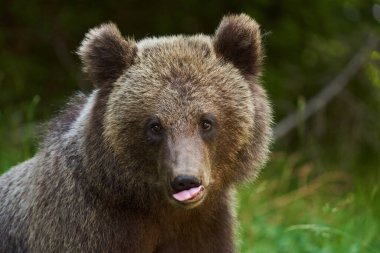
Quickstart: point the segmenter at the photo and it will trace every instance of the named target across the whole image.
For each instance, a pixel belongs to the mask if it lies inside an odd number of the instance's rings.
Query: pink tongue
[[[174,198],[179,201],[183,201],[188,200],[194,197],[199,194],[200,191],[203,190],[203,186],[198,186],[200,187],[191,188],[187,190],[182,191],[174,194],[173,195]]]

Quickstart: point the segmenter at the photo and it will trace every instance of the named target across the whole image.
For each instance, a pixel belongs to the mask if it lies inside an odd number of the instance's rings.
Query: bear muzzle
[[[171,202],[190,208],[200,204],[206,196],[206,192],[209,181],[209,172],[210,174],[209,163],[207,157],[207,153],[202,142],[201,142],[195,138],[185,138],[183,139],[177,139],[176,141],[170,142],[166,150],[166,158],[164,163],[168,177],[168,185],[169,187],[168,192]]]
[[[203,195],[204,190],[204,186],[201,184],[201,180],[196,177],[192,176],[185,175],[181,175],[176,177],[172,180],[170,184],[174,192],[173,197],[175,199],[180,202],[191,202],[199,200]]]

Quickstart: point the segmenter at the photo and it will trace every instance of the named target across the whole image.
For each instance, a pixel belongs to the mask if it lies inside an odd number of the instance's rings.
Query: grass
[[[343,170],[334,169],[328,173],[323,173],[319,176],[312,175],[316,168],[312,164],[300,165],[296,166],[297,156],[290,156],[280,153],[275,153],[272,160],[257,182],[241,188],[239,192],[239,204],[238,215],[240,220],[239,233],[239,245],[242,252],[249,253],[286,252],[293,253],[297,252],[332,253],[380,252],[380,177],[378,173],[372,180],[361,179],[356,180],[348,173]]]
[[[27,159],[33,155],[37,147],[36,138],[36,124],[34,120],[37,106],[40,100],[39,95],[35,95],[31,101],[22,106],[20,110],[16,111],[11,108],[0,109],[0,174],[12,166]]]
[[[241,252],[246,253],[345,253],[373,253],[380,252],[380,174],[377,163],[373,169],[373,173],[369,177],[356,178],[351,171],[331,165],[321,169],[319,162],[308,161],[298,153],[290,154],[274,151],[271,160],[257,181],[239,188],[238,201],[238,243]],[[33,155],[36,149],[34,114],[39,100],[36,96],[31,102],[25,105],[25,109],[18,112],[0,111],[0,173]]]

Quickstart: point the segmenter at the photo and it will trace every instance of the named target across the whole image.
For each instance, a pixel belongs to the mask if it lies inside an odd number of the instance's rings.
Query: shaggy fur
[[[84,71],[89,74],[96,88],[89,96],[78,94],[62,114],[52,121],[41,148],[33,158],[13,168],[0,178],[0,252],[138,252],[151,253],[188,252],[235,252],[234,237],[233,191],[236,184],[256,176],[267,158],[271,134],[271,110],[264,90],[259,81],[262,55],[259,27],[254,20],[243,14],[225,17],[213,37],[202,35],[149,38],[136,43],[121,36],[115,25],[107,24],[89,31],[78,51],[84,65]],[[180,203],[173,198],[170,183],[173,178],[183,174],[192,175],[200,179],[205,189],[203,198],[191,204]],[[152,123],[161,127],[153,133]]]

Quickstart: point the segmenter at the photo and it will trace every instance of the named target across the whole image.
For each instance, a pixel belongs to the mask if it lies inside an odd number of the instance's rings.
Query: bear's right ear
[[[259,26],[254,20],[247,15],[243,14],[238,15],[233,15],[225,16],[216,30],[213,43],[216,54],[234,65],[244,75],[259,75],[261,71],[261,64],[263,56],[261,44],[261,36]]]
[[[126,39],[121,35],[115,24],[111,23],[108,23],[92,29],[87,33],[78,50],[77,53],[82,61],[83,67],[83,71],[88,74],[96,87],[99,88],[110,85],[119,78],[126,69],[132,65],[137,52],[137,47],[134,40]]]

